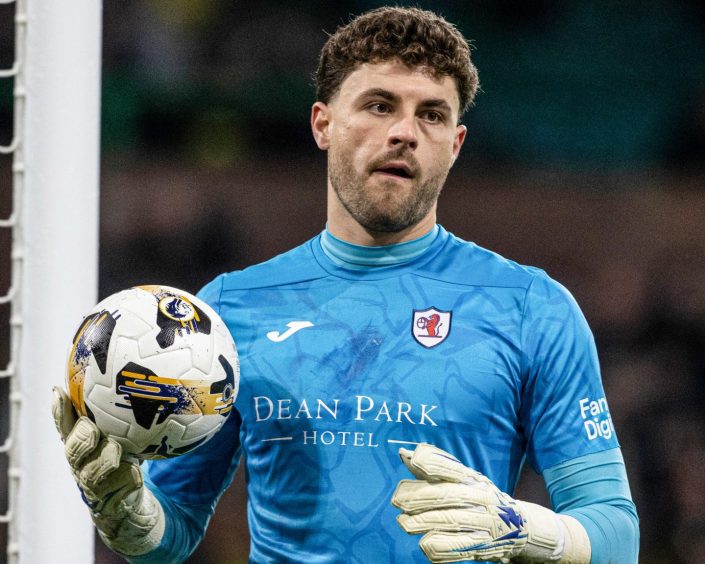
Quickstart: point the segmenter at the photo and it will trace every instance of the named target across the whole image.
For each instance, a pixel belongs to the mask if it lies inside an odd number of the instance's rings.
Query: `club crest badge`
[[[412,322],[412,333],[415,340],[421,345],[427,348],[432,348],[438,345],[444,341],[450,333],[451,325],[452,311],[445,311],[437,310],[434,306],[425,310],[414,310]]]

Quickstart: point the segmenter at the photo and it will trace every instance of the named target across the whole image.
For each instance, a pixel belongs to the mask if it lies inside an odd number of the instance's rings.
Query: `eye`
[[[386,103],[380,102],[376,102],[370,105],[366,108],[373,113],[382,115],[387,114],[391,112],[391,107]]]
[[[434,111],[427,111],[422,114],[423,119],[430,123],[442,123],[444,120],[444,116],[440,112]]]

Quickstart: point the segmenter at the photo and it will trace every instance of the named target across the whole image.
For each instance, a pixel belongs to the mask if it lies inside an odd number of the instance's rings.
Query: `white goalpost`
[[[12,229],[11,278],[9,293],[0,299],[11,302],[10,339],[10,360],[7,367],[0,367],[0,377],[10,378],[10,424],[8,434],[0,449],[8,455],[8,510],[0,518],[7,525],[7,562],[26,564],[55,562],[88,563],[94,560],[93,527],[69,471],[51,415],[51,385],[64,385],[65,364],[68,347],[81,317],[97,302],[99,171],[100,75],[102,2],[98,0],[15,0],[15,62],[11,69],[0,69],[0,80],[14,80],[14,130],[11,144],[0,149],[13,155],[13,208],[9,218],[1,218],[0,227]]]

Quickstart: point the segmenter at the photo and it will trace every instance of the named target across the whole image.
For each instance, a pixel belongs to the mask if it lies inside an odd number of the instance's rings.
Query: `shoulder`
[[[199,296],[211,303],[217,302],[222,295],[229,292],[290,285],[318,279],[327,276],[326,272],[317,262],[312,250],[312,245],[317,244],[319,235],[299,246],[259,264],[253,265],[242,270],[221,274],[209,283],[199,292]]]
[[[418,271],[419,275],[443,280],[448,282],[473,286],[480,286],[506,288],[514,288],[528,290],[536,279],[554,282],[544,271],[538,268],[521,264],[472,242],[466,241],[450,233],[444,232],[445,240],[442,248],[433,258]]]
[[[445,231],[445,241],[440,251],[416,273],[419,275],[449,283],[487,289],[495,289],[504,295],[511,295],[525,315],[532,316],[544,314],[553,315],[559,312],[563,316],[582,316],[579,306],[568,289],[540,268],[519,263],[474,243],[466,241]]]

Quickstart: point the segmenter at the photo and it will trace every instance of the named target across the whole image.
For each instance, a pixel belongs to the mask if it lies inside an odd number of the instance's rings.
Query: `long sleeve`
[[[586,530],[591,544],[593,564],[628,564],[637,562],[639,550],[639,523],[635,506],[632,500],[624,463],[620,449],[610,449],[597,453],[590,454],[566,461],[544,471],[543,475],[555,511],[572,516],[581,523]]]

